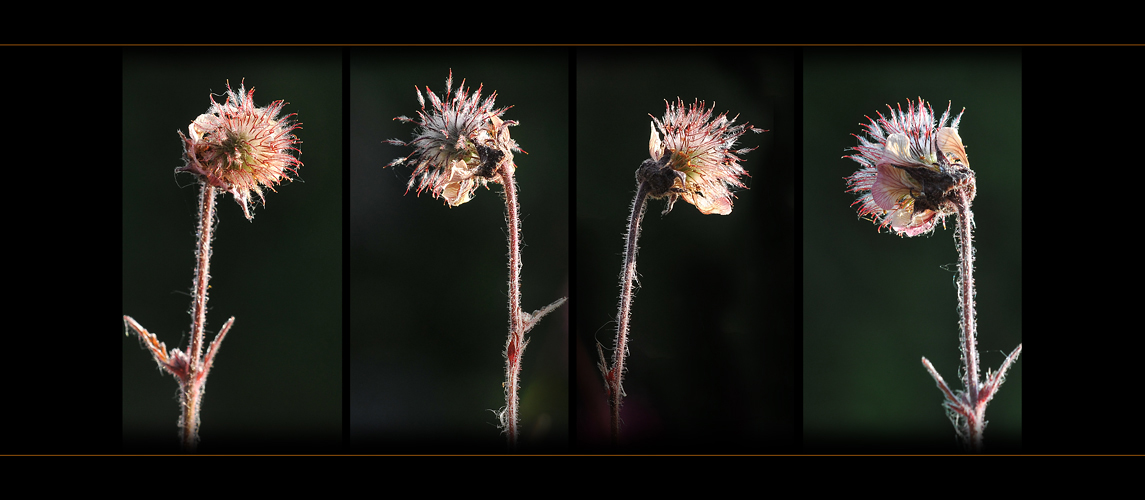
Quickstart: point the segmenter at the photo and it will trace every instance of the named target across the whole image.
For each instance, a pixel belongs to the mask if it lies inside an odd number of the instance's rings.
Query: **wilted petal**
[[[956,129],[949,127],[944,127],[939,129],[936,137],[937,149],[942,153],[957,159],[964,167],[969,167],[967,156],[965,151],[965,147]]]
[[[901,209],[901,204],[913,202],[913,193],[921,192],[921,187],[905,170],[885,164],[877,168],[878,174],[870,192],[873,199],[877,205],[886,211]]]
[[[663,151],[659,133],[656,130],[655,123],[650,123],[651,129],[651,134],[649,142],[649,151],[650,157],[654,160],[659,161],[663,154]]]

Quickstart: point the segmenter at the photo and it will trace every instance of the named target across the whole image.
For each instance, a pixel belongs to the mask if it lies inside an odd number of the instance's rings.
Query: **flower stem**
[[[522,318],[520,284],[520,273],[522,265],[520,253],[520,225],[519,206],[513,174],[514,168],[511,161],[501,162],[500,173],[503,182],[509,233],[508,239],[509,253],[509,333],[505,351],[506,361],[506,409],[501,418],[507,433],[509,447],[514,450],[517,446],[519,413],[519,383],[522,354],[527,343],[524,339],[524,322]]]
[[[198,430],[199,422],[198,417],[201,401],[201,393],[197,384],[189,383],[184,386],[181,396],[182,412],[182,420],[180,424],[182,431],[182,446],[184,451],[190,453],[195,452],[198,441]]]
[[[199,440],[200,411],[206,380],[222,342],[234,323],[235,318],[231,317],[220,330],[203,356],[210,271],[211,246],[215,221],[215,204],[220,189],[204,179],[200,181],[199,224],[197,233],[196,262],[192,291],[193,299],[191,311],[192,319],[192,339],[186,350],[172,349],[169,355],[165,345],[130,316],[123,316],[125,327],[133,330],[148,349],[159,367],[174,376],[179,384],[181,411],[179,424],[181,431],[182,450],[189,453],[195,451]]]
[[[1006,374],[1021,352],[1021,344],[1012,352],[997,372],[987,374],[985,381],[979,382],[979,356],[977,351],[976,330],[975,293],[973,275],[974,252],[972,240],[973,214],[970,208],[970,196],[963,190],[958,190],[955,195],[958,228],[955,235],[959,258],[959,280],[958,291],[960,322],[960,339],[963,356],[964,392],[953,393],[930,362],[924,357],[922,362],[946,398],[945,406],[958,434],[970,450],[977,453],[984,450],[983,434],[986,424],[985,411],[988,404],[996,394],[1004,380]]]
[[[192,359],[199,360],[201,355],[206,319],[206,311],[210,274],[211,243],[213,238],[213,231],[217,193],[217,188],[206,182],[201,182],[201,191],[199,205],[200,216],[197,236],[196,259],[196,266],[193,287],[192,321],[191,327],[193,332],[190,349],[188,353]]]
[[[959,296],[960,329],[964,366],[964,379],[963,383],[970,401],[976,403],[979,399],[979,387],[978,382],[979,363],[976,338],[976,324],[975,293],[973,275],[973,265],[974,257],[972,236],[973,216],[970,206],[970,201],[965,190],[956,190],[957,226],[956,238],[959,255],[959,271],[960,275]],[[985,404],[977,406],[968,418],[967,439],[975,451],[981,451]]]
[[[192,323],[192,339],[187,354],[191,361],[189,368],[190,378],[183,385],[182,403],[183,407],[181,425],[184,451],[194,452],[198,441],[199,413],[203,393],[202,388],[207,368],[200,362],[205,334],[206,314],[210,274],[210,262],[217,194],[217,188],[206,181],[200,181],[201,192],[199,204],[200,217],[197,236],[196,265],[193,286]],[[216,341],[221,341],[222,333]]]
[[[618,445],[620,432],[620,409],[624,393],[622,386],[625,358],[628,351],[627,347],[633,288],[636,277],[636,263],[637,245],[643,217],[646,210],[649,191],[647,183],[641,181],[633,201],[626,239],[624,266],[622,274],[621,293],[618,315],[618,327],[613,358],[612,367],[605,372],[602,350],[600,368],[604,374],[610,405],[612,442],[614,446]]]

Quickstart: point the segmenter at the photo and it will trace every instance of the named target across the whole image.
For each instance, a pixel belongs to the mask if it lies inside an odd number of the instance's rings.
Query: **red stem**
[[[610,400],[612,442],[615,447],[619,442],[620,428],[620,408],[624,394],[622,384],[625,357],[628,351],[627,347],[633,289],[636,273],[636,255],[638,248],[637,242],[639,237],[642,219],[646,209],[649,191],[646,184],[641,182],[633,202],[626,241],[620,308],[618,314],[618,330],[612,368],[605,374]]]
[[[179,381],[181,392],[181,413],[180,422],[182,447],[185,452],[194,452],[197,445],[201,402],[207,378],[214,359],[223,340],[235,321],[234,317],[230,318],[219,332],[207,351],[205,360],[202,355],[206,321],[206,310],[209,288],[211,247],[215,217],[215,205],[218,189],[206,182],[201,182],[199,229],[197,236],[196,265],[193,283],[192,324],[192,340],[186,350],[174,349],[168,354],[165,346],[131,317],[124,316],[125,325],[135,331],[148,348],[156,362]]]
[[[973,276],[973,249],[972,234],[973,216],[970,206],[970,201],[965,190],[957,190],[957,201],[959,269],[960,274],[959,303],[961,337],[964,366],[964,386],[967,392],[968,402],[974,410],[967,417],[967,438],[972,449],[980,452],[982,445],[982,432],[984,428],[984,413],[986,405],[979,402],[979,364],[976,340],[975,290]]]
[[[524,339],[524,327],[521,311],[520,274],[522,263],[520,253],[520,227],[519,206],[513,174],[514,167],[511,161],[506,161],[501,164],[500,174],[504,188],[509,234],[509,333],[506,349],[506,409],[501,421],[507,430],[509,447],[515,450],[519,431],[518,427],[519,413],[519,382],[521,367],[521,359],[526,343]]]
[[[182,439],[184,451],[193,452],[198,442],[199,412],[202,395],[202,384],[205,380],[205,372],[201,378],[198,373],[204,369],[201,359],[205,325],[210,273],[211,244],[213,237],[217,188],[206,182],[201,182],[201,193],[199,207],[200,215],[196,255],[196,267],[193,288],[194,297],[192,307],[192,340],[187,353],[190,359],[189,376],[183,385],[182,404]]]

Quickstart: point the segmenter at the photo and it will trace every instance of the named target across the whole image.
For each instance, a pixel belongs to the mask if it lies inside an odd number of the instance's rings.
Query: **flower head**
[[[904,112],[899,104],[897,111],[889,106],[890,118],[884,117],[880,112],[878,121],[867,116],[871,123],[863,125],[869,138],[854,134],[861,144],[851,149],[858,154],[844,156],[862,164],[861,168],[848,178],[848,191],[862,194],[852,205],[859,204],[859,216],[869,216],[880,228],[889,226],[901,236],[914,236],[932,232],[937,222],[954,213],[954,191],[965,190],[971,201],[975,195],[975,174],[970,168],[964,146],[958,132],[962,112],[948,125],[951,104],[935,125],[932,107],[920,98],[917,103],[908,102],[908,109]]]
[[[221,105],[211,96],[211,107],[188,126],[189,136],[179,133],[184,142],[185,165],[175,170],[198,174],[206,182],[230,192],[241,207],[248,220],[252,220],[250,193],[257,194],[261,202],[265,204],[262,186],[272,189],[284,179],[293,180],[288,173],[297,174],[297,168],[304,164],[290,152],[301,153],[296,145],[302,142],[292,133],[302,125],[291,120],[295,113],[278,118],[285,101],[279,100],[261,108],[253,104],[253,88],[247,92],[242,84],[236,93],[227,83],[227,99]]]
[[[653,117],[649,146],[650,160],[645,160],[636,174],[637,182],[647,183],[650,197],[668,199],[663,215],[671,211],[676,200],[681,197],[705,214],[731,214],[733,195],[729,188],[745,188],[739,177],[748,174],[739,163],[738,154],[746,153],[756,148],[732,149],[739,137],[748,130],[758,133],[765,132],[747,124],[733,125],[738,115],[728,120],[726,112],[712,119],[714,108],[706,109],[703,102],[697,101],[688,107],[678,98],[675,104],[665,101],[667,110],[662,120]]]
[[[417,184],[417,194],[428,189],[434,198],[441,198],[450,206],[458,206],[470,200],[479,186],[487,187],[488,182],[502,183],[501,168],[506,168],[511,173],[516,167],[513,161],[513,151],[525,152],[510,138],[508,127],[518,125],[516,121],[505,121],[500,118],[511,106],[494,109],[496,91],[483,100],[481,96],[482,86],[470,95],[464,81],[452,96],[452,74],[451,70],[441,99],[426,86],[425,92],[429,97],[431,109],[427,110],[421,91],[414,86],[421,108],[416,119],[400,116],[394,119],[418,125],[409,142],[396,139],[386,140],[390,144],[413,147],[414,151],[406,157],[396,159],[386,166],[392,166],[414,159],[417,163],[407,186],[407,192]]]

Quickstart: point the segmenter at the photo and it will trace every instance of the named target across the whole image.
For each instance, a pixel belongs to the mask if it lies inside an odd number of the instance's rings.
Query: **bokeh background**
[[[199,188],[192,175],[172,173],[183,164],[180,132],[209,107],[211,93],[222,103],[228,83],[255,88],[254,102],[261,107],[275,100],[287,100],[283,113],[297,113],[302,144],[300,179],[266,192],[266,207],[256,204],[254,222],[248,222],[231,195],[219,196],[211,272],[207,343],[231,315],[237,318],[212,368],[202,407],[199,452],[321,452],[342,450],[342,318],[343,110],[341,49],[303,48],[124,48],[122,51],[123,217],[123,314],[130,315],[172,349],[189,344],[191,285],[193,274]],[[123,338],[123,450],[129,452],[179,452],[178,393],[176,380],[159,369],[135,336]]]
[[[507,293],[507,232],[501,186],[492,184],[464,205],[451,208],[428,194],[405,193],[412,165],[383,168],[394,159],[407,156],[412,150],[382,142],[389,139],[409,140],[416,126],[393,119],[400,115],[415,117],[419,107],[414,86],[441,94],[452,69],[454,93],[462,85],[486,96],[497,91],[496,106],[513,106],[502,118],[521,122],[510,134],[527,153],[515,154],[524,246],[522,277],[523,308],[530,312],[569,294],[570,48],[381,47],[350,49],[350,243],[351,439],[354,452],[503,452],[507,446],[494,411],[504,407],[504,352],[508,330]],[[569,451],[569,304],[545,317],[529,334],[521,378],[521,451],[561,452]]]
[[[681,199],[668,216],[661,216],[664,200],[650,200],[642,227],[637,269],[640,280],[634,297],[622,419],[622,450],[633,452],[778,452],[799,450],[794,313],[794,261],[796,101],[795,50],[780,48],[609,48],[578,48],[576,52],[576,286],[575,290],[577,451],[609,451],[609,412],[595,345],[601,342],[610,363],[614,342],[626,226],[636,188],[634,173],[648,155],[651,115],[663,117],[666,100],[705,101],[708,106],[771,132],[741,135],[738,147],[759,147],[742,156],[748,189],[739,191],[730,216],[704,215]]]
[[[844,179],[860,165],[845,157],[869,116],[920,97],[931,102],[937,118],[952,101],[952,115],[966,108],[959,130],[977,178],[977,196],[974,202],[978,329],[981,372],[999,367],[1007,354],[1022,342],[1022,62],[1020,49],[987,48],[803,48],[803,242],[803,431],[806,452],[918,451],[956,452],[961,450],[941,405],[942,395],[920,361],[925,355],[954,389],[961,389],[956,293],[957,259],[953,237],[953,219],[928,237],[899,238],[858,217]],[[988,410],[987,446],[994,451],[1016,451],[1022,448],[1022,361],[1021,357]]]

